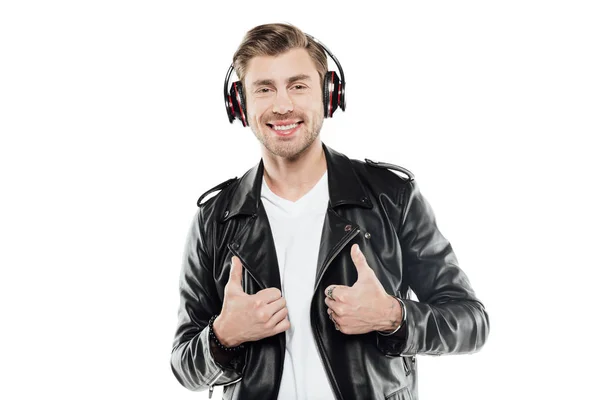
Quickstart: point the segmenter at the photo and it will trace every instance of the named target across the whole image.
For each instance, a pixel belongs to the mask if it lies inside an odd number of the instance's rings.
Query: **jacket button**
[[[364,236],[365,236],[366,239],[370,239],[371,238],[371,234],[368,232],[366,232]]]
[[[346,225],[345,227],[345,231],[347,232],[351,230],[352,228],[352,226],[350,225]]]
[[[227,209],[224,214],[224,218],[225,218],[229,215],[229,211]]]
[[[361,200],[361,202],[366,203],[367,201],[367,197],[362,197]]]
[[[232,243],[231,246],[233,249],[237,249],[239,248],[239,244],[237,243]]]

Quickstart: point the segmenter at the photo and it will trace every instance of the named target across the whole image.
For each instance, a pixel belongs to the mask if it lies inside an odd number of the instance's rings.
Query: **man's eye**
[[[268,88],[261,88],[257,90],[256,93],[267,93],[271,90]]]
[[[303,85],[294,85],[293,89],[294,88],[296,90],[301,90],[307,88]]]

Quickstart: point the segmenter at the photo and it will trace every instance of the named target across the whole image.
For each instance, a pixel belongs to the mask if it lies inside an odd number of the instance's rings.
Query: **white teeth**
[[[275,130],[281,131],[288,130],[292,129],[298,126],[298,124],[292,124],[288,125],[278,126],[274,125],[273,128]]]

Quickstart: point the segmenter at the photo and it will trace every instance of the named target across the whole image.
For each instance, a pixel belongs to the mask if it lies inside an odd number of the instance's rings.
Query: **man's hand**
[[[242,276],[242,267],[241,262],[237,256],[233,256],[229,280],[224,290],[224,297],[223,306],[220,314],[215,320],[213,326],[215,334],[221,343],[228,347],[234,347],[245,342],[256,341],[266,337],[273,336],[290,328],[290,323],[287,317],[288,312],[285,299],[283,298],[279,289],[275,288],[264,289],[253,295],[246,294],[241,286]]]
[[[360,250],[357,243],[351,247],[351,256],[359,277],[352,287],[340,285],[330,285],[325,291],[326,298],[325,302],[328,307],[327,312],[339,331],[345,334],[361,334],[373,331],[392,331],[399,325],[402,319],[402,312],[399,302],[392,296],[388,295],[373,271],[369,266],[364,255]],[[333,300],[328,297],[330,289]]]

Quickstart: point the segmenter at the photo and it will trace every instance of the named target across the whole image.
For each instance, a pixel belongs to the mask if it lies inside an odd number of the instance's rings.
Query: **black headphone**
[[[338,60],[328,48],[310,35],[306,35],[321,47],[331,58],[335,63],[340,73],[339,77],[335,71],[327,71],[324,77],[323,88],[323,98],[324,114],[325,118],[331,118],[338,106],[344,111],[346,107],[345,98],[345,82],[343,70]],[[228,92],[229,79],[233,70],[233,64],[231,64],[227,72],[224,85],[224,97],[227,114],[231,124],[236,119],[241,121],[244,127],[248,126],[248,122],[246,116],[245,100],[241,81],[235,81]]]

